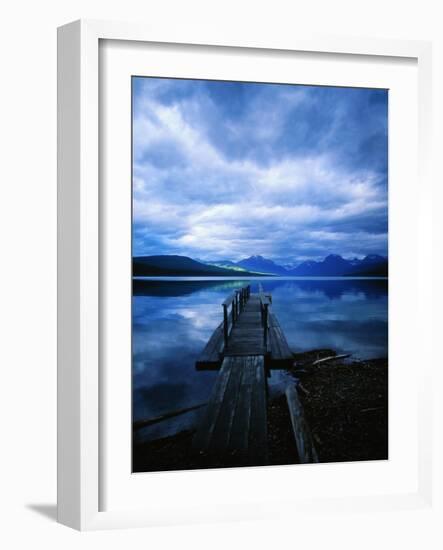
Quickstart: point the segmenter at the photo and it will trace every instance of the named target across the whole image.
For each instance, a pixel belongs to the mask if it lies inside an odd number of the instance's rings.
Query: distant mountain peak
[[[323,261],[325,262],[328,261],[345,261],[341,255],[335,254],[330,254],[326,256]]]
[[[364,259],[360,260],[358,258],[348,259],[344,259],[341,255],[335,254],[331,254],[325,257],[323,261],[304,261],[288,273],[295,276],[348,276],[352,275],[359,276],[387,276],[388,272],[388,264],[387,259],[375,254],[368,255]]]
[[[243,259],[235,263],[238,264],[237,265],[247,269],[266,274],[283,275],[287,275],[287,270],[283,267],[275,263],[275,262],[260,255],[253,255],[248,258]]]

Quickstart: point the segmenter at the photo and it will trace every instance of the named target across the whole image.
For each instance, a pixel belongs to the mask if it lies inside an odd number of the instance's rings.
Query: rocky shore
[[[335,350],[314,350],[306,353],[294,353],[294,368],[288,371],[294,381],[320,462],[337,462],[388,459],[388,363],[386,358],[359,361],[336,355]],[[137,472],[175,470],[252,465],[239,462],[235,455],[223,460],[199,454],[192,447],[193,430],[187,430],[170,437],[139,444],[134,437],[133,458],[133,470]],[[299,463],[285,394],[271,399],[268,404],[268,444],[270,465]]]

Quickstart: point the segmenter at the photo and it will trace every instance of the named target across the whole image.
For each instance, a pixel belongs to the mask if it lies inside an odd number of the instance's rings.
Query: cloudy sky
[[[257,253],[282,263],[295,263],[308,259],[319,259],[331,253],[352,257],[375,253],[387,255],[387,124],[388,93],[381,90],[133,77],[133,255],[178,254],[205,260],[240,259]]]

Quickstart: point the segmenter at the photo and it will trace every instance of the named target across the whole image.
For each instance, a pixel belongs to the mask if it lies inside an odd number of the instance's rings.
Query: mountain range
[[[388,261],[386,257],[374,254],[368,255],[362,259],[355,258],[351,259],[346,259],[336,254],[331,254],[320,261],[305,261],[294,267],[283,266],[259,255],[254,255],[236,262],[230,260],[212,261],[195,260],[188,257],[175,255],[133,257],[133,276],[236,276],[240,275],[251,276],[267,275],[280,276],[314,276],[318,277],[337,276],[375,276],[388,277]]]
[[[227,261],[207,262],[215,266],[232,268],[235,266],[255,272],[264,273],[280,276],[388,276],[388,263],[387,258],[379,255],[368,255],[362,259],[355,258],[351,259],[346,259],[339,255],[335,254],[331,254],[320,261],[305,261],[294,267],[286,267],[276,263],[259,255],[250,257],[236,262]]]

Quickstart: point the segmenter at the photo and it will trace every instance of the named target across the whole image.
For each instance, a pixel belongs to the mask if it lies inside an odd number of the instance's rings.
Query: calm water
[[[272,293],[272,307],[286,335],[290,347],[296,352],[318,348],[331,348],[340,353],[352,353],[353,357],[362,359],[386,356],[388,341],[388,280],[336,278],[326,279],[285,279],[267,278],[249,280],[184,278],[159,280],[135,280],[133,302],[133,407],[134,419],[148,418],[178,409],[205,402],[209,396],[217,373],[195,371],[195,360],[222,317],[221,303],[234,289],[250,283],[252,292],[256,292],[258,283],[262,283],[265,291]],[[136,432],[138,438],[151,439],[171,434],[194,425],[200,411],[196,411]],[[269,381],[271,392],[278,392],[284,382],[286,374],[274,371]]]

